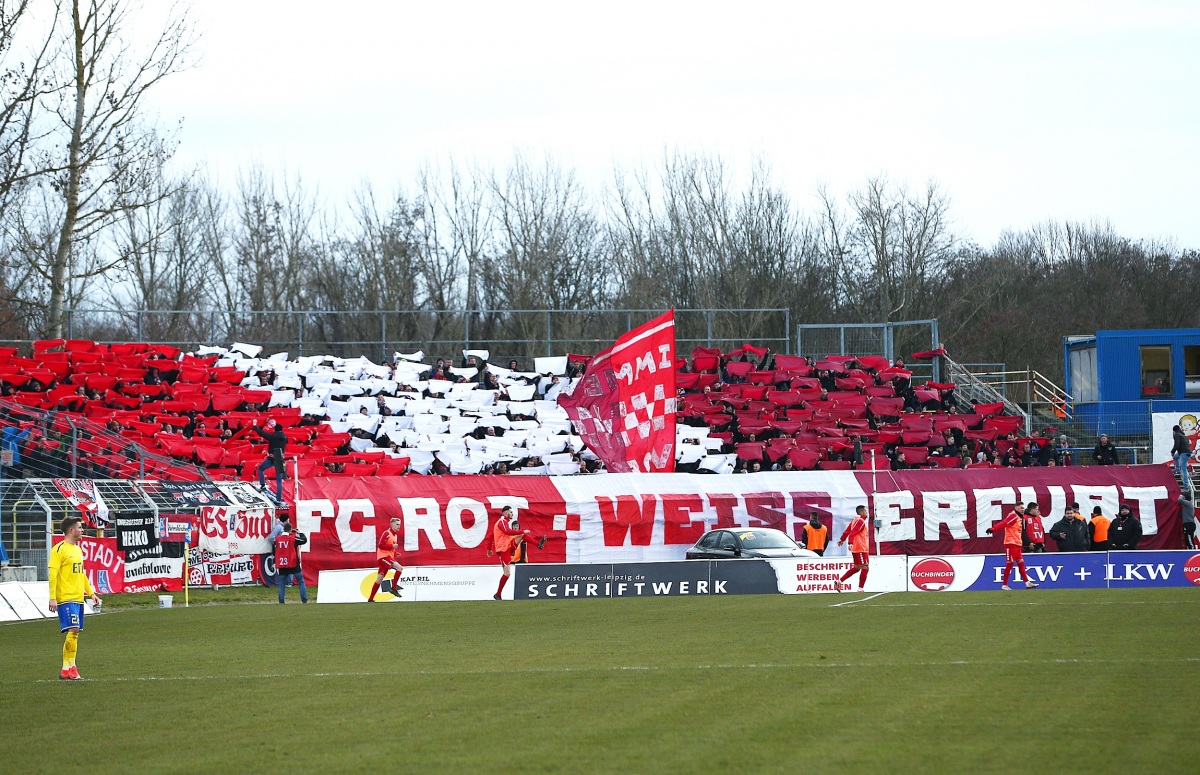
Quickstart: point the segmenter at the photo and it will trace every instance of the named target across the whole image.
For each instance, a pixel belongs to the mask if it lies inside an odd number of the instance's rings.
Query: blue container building
[[[1092,336],[1064,336],[1064,363],[1065,389],[1073,398],[1075,424],[1099,434],[1106,433],[1111,437],[1149,436],[1151,432],[1151,413],[1159,412],[1200,413],[1200,328],[1098,331]]]

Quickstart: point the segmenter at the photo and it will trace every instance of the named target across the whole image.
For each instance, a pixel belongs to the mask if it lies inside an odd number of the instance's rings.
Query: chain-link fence
[[[79,309],[66,312],[65,338],[112,342],[151,342],[172,344],[187,350],[206,345],[239,341],[262,345],[267,352],[287,352],[292,355],[317,354],[385,360],[395,351],[450,355],[463,348],[491,350],[494,360],[558,355],[570,352],[589,354],[610,345],[621,334],[663,312],[643,309],[539,310],[261,311]],[[791,321],[788,309],[675,309],[678,352],[687,353],[697,346],[732,348],[748,342],[786,353],[791,352]],[[20,344],[40,338],[36,320],[12,310],[0,310],[0,344]]]

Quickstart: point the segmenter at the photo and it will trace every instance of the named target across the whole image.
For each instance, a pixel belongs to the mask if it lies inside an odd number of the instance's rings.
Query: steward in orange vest
[[[810,513],[810,522],[804,526],[804,531],[805,547],[823,557],[823,553],[828,543],[828,528],[821,523],[819,519],[818,513],[814,511]]]

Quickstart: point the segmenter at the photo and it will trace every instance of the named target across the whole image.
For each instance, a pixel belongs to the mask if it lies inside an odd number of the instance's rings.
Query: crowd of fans
[[[4,473],[116,478],[155,474],[179,477],[202,468],[210,478],[252,480],[267,451],[260,434],[251,431],[273,419],[288,437],[286,456],[301,476],[429,474],[572,474],[604,471],[603,464],[586,449],[555,399],[583,373],[589,356],[539,357],[528,371],[515,359],[505,367],[490,363],[486,351],[466,350],[457,365],[440,358],[427,365],[422,353],[396,354],[390,363],[316,356],[291,359],[284,353],[261,359],[259,347],[239,344],[184,353],[172,346],[136,343],[105,345],[79,340],[38,341],[28,359],[12,348],[0,348],[0,417],[4,450],[11,452]],[[916,382],[904,363],[875,356],[831,356],[817,361],[746,345],[730,352],[702,347],[677,360],[677,470],[734,473],[774,470],[1062,465],[1072,461],[1065,437],[1022,437],[1023,418],[1003,415],[1003,405],[960,401],[954,383]],[[142,451],[151,452],[152,470],[135,472]],[[913,356],[928,359],[944,354],[939,350]]]
[[[682,425],[679,470],[716,470],[735,473],[780,470],[883,468],[888,469],[1069,465],[1074,462],[1066,436],[1055,437],[1053,428],[1036,437],[1025,437],[1023,417],[1003,415],[1003,403],[974,403],[958,398],[955,383],[917,382],[901,358],[891,362],[880,356],[829,356],[820,360],[777,354],[748,345],[726,354],[711,348],[696,348],[688,359],[677,364],[680,405],[676,421]],[[942,349],[914,354],[914,358],[928,360],[945,355]],[[703,447],[708,454],[686,448],[688,444]],[[716,462],[714,452],[733,453]]]

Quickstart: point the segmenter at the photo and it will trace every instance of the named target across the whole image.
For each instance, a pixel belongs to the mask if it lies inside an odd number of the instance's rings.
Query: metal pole
[[[78,474],[77,470],[78,458],[78,429],[73,422],[68,419],[72,429],[72,443],[71,466],[71,478],[77,478]]]
[[[841,326],[839,329],[839,355],[846,355],[845,346],[845,326]]]
[[[465,310],[464,334],[464,339],[467,349],[471,349],[471,335],[470,331],[472,312],[469,307]]]
[[[143,329],[143,310],[139,309],[136,316],[136,337],[137,341],[142,341],[143,335],[142,333]]]
[[[380,344],[381,350],[381,363],[386,363],[388,359],[386,354],[387,346],[386,313],[380,311],[381,331],[381,340]]]
[[[298,350],[298,354],[303,355],[303,346],[304,342],[303,333],[303,317],[302,313],[297,312],[297,328]]]
[[[1026,421],[1025,428],[1027,437],[1031,435],[1032,431],[1032,418],[1033,414],[1032,403],[1032,390],[1029,389],[1029,384],[1027,381]],[[1027,364],[1026,371],[1027,379],[1029,375],[1029,367]]]
[[[74,339],[73,330],[73,309],[68,308],[67,313],[67,339]]]
[[[937,318],[931,321],[932,345],[931,349],[936,350],[940,342],[939,328]],[[934,382],[941,382],[941,358],[935,358],[933,363],[934,373]]]
[[[546,356],[549,357],[553,356],[552,345],[551,341],[552,337],[551,324],[551,310],[545,310],[546,336]]]
[[[784,310],[785,315],[784,330],[784,353],[790,352],[791,344],[790,336],[791,332],[790,314],[791,312],[790,307]]]

